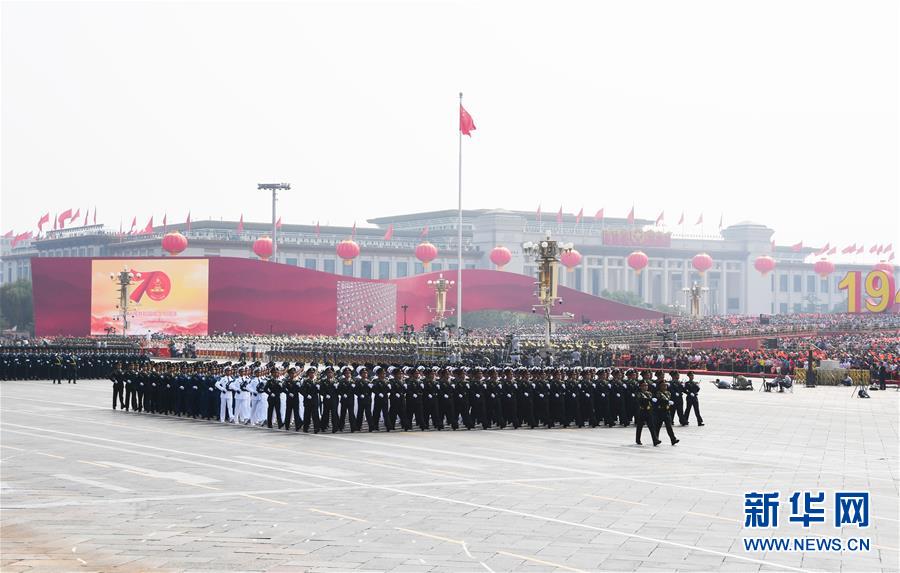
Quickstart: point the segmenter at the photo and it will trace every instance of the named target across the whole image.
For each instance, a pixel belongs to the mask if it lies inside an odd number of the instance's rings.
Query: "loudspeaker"
[[[778,349],[778,338],[768,338],[763,340],[763,348],[768,349]]]
[[[665,316],[663,319],[663,324],[666,325],[670,325],[672,322],[672,318],[668,316]]]
[[[763,325],[767,325],[770,324],[770,317],[766,315],[762,314],[760,315],[759,316],[759,323]]]

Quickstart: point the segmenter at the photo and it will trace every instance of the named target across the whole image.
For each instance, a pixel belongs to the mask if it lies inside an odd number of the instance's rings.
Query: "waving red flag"
[[[32,238],[32,232],[28,232],[22,233],[14,237],[11,243],[11,248],[15,248],[18,243],[25,240]]]
[[[390,224],[383,238],[383,240],[387,241],[391,240],[393,236],[394,228],[393,224]]]
[[[276,222],[275,227],[276,229],[280,229],[282,226],[282,220],[280,216],[279,217]]]
[[[80,217],[80,208],[72,215],[71,216],[70,220],[74,220]]]
[[[536,215],[539,222],[543,219],[542,218],[541,204],[539,204],[536,213]]]
[[[153,217],[152,215],[146,226],[142,232],[142,234],[149,234],[153,232]]]
[[[134,216],[133,219],[129,233],[130,234],[132,234],[134,231],[136,227],[136,216]]]
[[[96,206],[95,206],[93,214],[92,224],[96,225],[97,223],[97,210]]]
[[[41,217],[40,218],[37,225],[39,230],[39,233],[42,232],[42,228],[44,224],[49,223],[50,217],[49,212]]]
[[[632,207],[627,217],[627,220],[628,224],[634,224],[635,217],[634,214],[634,207]]]
[[[703,214],[701,213],[695,225],[699,225],[703,224]]]
[[[12,238],[14,235],[14,231],[12,230],[8,230],[3,236],[3,238]]]
[[[191,215],[190,210],[187,216],[186,223],[187,232],[191,230]]]
[[[682,225],[684,222],[684,212],[682,212],[680,218],[678,222],[678,225]]]
[[[355,235],[357,230],[357,226],[356,221],[354,221],[351,232],[351,239],[355,238]],[[426,234],[427,232],[427,226],[426,228]]]
[[[461,133],[470,137],[471,137],[471,131],[477,130],[473,120],[471,116],[464,108],[460,103],[460,123],[459,128]]]
[[[560,206],[560,208],[557,214],[556,220],[559,225],[563,222],[563,213],[562,206]]]
[[[65,222],[72,218],[72,209],[68,209],[59,214],[57,221],[61,230],[65,227]]]
[[[579,211],[576,217],[576,224],[580,224],[582,220],[583,216],[583,206]]]
[[[799,252],[802,250],[803,246],[803,242],[802,240],[798,243],[794,244],[791,248],[793,252]]]
[[[595,220],[602,222],[604,218],[604,208],[601,208],[595,215]]]
[[[657,217],[655,225],[658,226],[662,223],[664,222],[664,211],[661,211],[658,217]]]
[[[317,238],[320,236],[320,224],[318,220],[315,226],[315,234]]]
[[[242,233],[244,230],[243,214],[241,214],[239,222],[237,228],[237,233]]]
[[[827,255],[834,255],[837,251],[837,247],[832,247],[827,253]]]
[[[429,232],[429,228],[427,224],[426,224],[420,233],[420,238],[427,238]]]

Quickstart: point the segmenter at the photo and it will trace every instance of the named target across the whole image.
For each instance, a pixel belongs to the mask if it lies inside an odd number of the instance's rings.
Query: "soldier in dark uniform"
[[[702,426],[704,425],[702,417],[699,410],[699,398],[700,386],[694,380],[694,372],[688,372],[687,374],[688,380],[684,387],[687,397],[687,406],[684,414],[683,425],[688,425],[691,410],[693,409],[697,418],[698,426]]]
[[[273,412],[279,429],[290,425],[290,420],[284,421],[282,418],[280,400],[281,393],[285,390],[277,377],[277,369],[273,366],[265,380],[263,390],[267,396],[267,410],[266,423],[268,428],[273,428]],[[293,378],[290,374],[288,379]]]
[[[317,385],[315,379],[316,371],[316,367],[309,367],[305,373],[301,388],[304,409],[303,416],[303,431],[308,433],[311,422],[313,427],[314,433],[318,433],[320,428],[319,403],[319,394]]]
[[[462,420],[463,425],[470,430],[474,428],[474,423],[470,413],[470,407],[468,399],[468,395],[469,385],[467,379],[467,368],[458,367],[454,371],[453,385],[455,389],[454,400],[454,404],[455,410]]]
[[[69,355],[66,359],[65,363],[66,367],[66,376],[68,383],[77,384],[78,374],[78,359],[73,355]]]
[[[550,388],[546,381],[543,369],[536,367],[532,367],[528,372],[527,376],[531,383],[533,395],[533,410],[536,425],[547,425],[550,421]]]
[[[61,381],[64,374],[65,365],[64,364],[64,360],[62,356],[56,353],[53,360],[53,384],[61,384]]]
[[[656,432],[658,437],[660,428],[665,425],[667,433],[673,446],[680,441],[675,437],[671,421],[671,409],[674,404],[668,389],[667,382],[664,380],[659,383],[659,388],[657,392],[654,396],[655,401]],[[655,445],[661,442],[658,441]]]
[[[335,372],[333,366],[329,365],[325,369],[320,378],[320,393],[322,401],[322,409],[323,413],[321,423],[321,428],[324,432],[330,425],[333,434],[338,430],[336,426],[339,416],[339,403],[340,403]]]
[[[359,367],[357,370],[357,412],[358,422],[357,426],[361,430],[363,417],[365,417],[368,430],[371,432],[375,422],[373,418],[374,396],[374,381],[369,378],[369,370],[365,367]]]
[[[515,373],[511,370],[504,371],[504,378],[501,384],[500,390],[501,400],[501,410],[505,424],[501,425],[502,428],[506,424],[510,424],[515,428],[520,427],[520,418],[518,412],[518,384],[514,377]]]
[[[282,384],[283,390],[286,395],[286,402],[284,424],[285,430],[289,430],[293,418],[295,431],[300,431],[302,424],[300,413],[300,398],[302,391],[300,385],[296,379],[296,368],[288,367],[286,377]]]
[[[489,417],[493,425],[497,425],[501,429],[505,427],[505,420],[502,411],[502,390],[500,382],[500,372],[493,366],[488,372],[488,377],[485,384],[486,402]],[[513,371],[508,366],[504,370],[504,376],[506,371]]]
[[[520,425],[527,425],[532,429],[536,427],[536,422],[534,414],[534,388],[529,379],[529,373],[525,368],[517,372],[519,376],[516,383],[517,391],[516,409]]]
[[[686,426],[684,406],[684,401],[685,389],[679,379],[679,373],[675,371],[670,372],[671,380],[669,383],[669,390],[674,403],[672,411],[673,415],[673,422],[676,415],[678,421],[681,426]]]
[[[115,411],[118,403],[123,411],[127,409],[125,404],[124,397],[125,375],[122,369],[121,363],[118,363],[112,373],[111,372],[110,378],[113,384],[113,392],[112,407]]]
[[[422,404],[425,422],[424,429],[428,430],[432,424],[437,429],[443,429],[443,423],[441,418],[439,396],[439,389],[435,381],[435,368],[426,368],[424,373],[423,392],[423,400]]]
[[[398,420],[402,429],[407,430],[405,423],[406,413],[405,397],[406,389],[404,385],[402,368],[398,366],[394,366],[389,369],[391,378],[387,383],[389,388],[388,397],[388,410],[385,425],[389,431],[396,429]]]
[[[420,366],[415,367],[409,366],[405,368],[407,379],[404,384],[405,390],[405,402],[407,419],[405,427],[412,430],[413,418],[418,428],[424,431],[426,428],[426,422],[424,410],[424,385],[420,377],[424,371],[424,367]]]
[[[353,378],[353,372],[352,367],[348,365],[343,365],[340,370],[340,377],[337,384],[337,390],[339,401],[339,419],[335,421],[335,425],[343,432],[348,419],[351,433],[357,431],[355,409],[355,403],[357,391],[356,383]]]
[[[446,423],[454,430],[458,429],[458,416],[456,412],[454,395],[455,389],[451,383],[449,376],[450,372],[448,367],[444,367],[439,371],[438,390],[439,409],[441,422],[438,430],[442,429]]]
[[[566,389],[558,369],[551,369],[550,392],[550,419],[547,427],[551,428],[557,423],[564,426],[566,418]]]
[[[637,410],[635,419],[636,425],[636,444],[641,445],[642,431],[645,423],[649,429],[654,446],[656,446],[660,443],[657,433],[657,425],[654,416],[654,400],[657,400],[649,390],[649,385],[646,380],[642,380],[639,385],[639,391],[637,397]]]
[[[390,387],[386,379],[386,369],[377,365],[373,370],[376,376],[373,382],[372,393],[372,401],[373,405],[372,412],[372,418],[370,422],[369,431],[378,431],[380,421],[384,419],[387,432],[391,430],[388,420],[388,411]]]
[[[483,429],[489,429],[491,425],[490,419],[487,413],[487,396],[486,387],[484,381],[484,370],[480,367],[476,367],[472,373],[472,378],[469,383],[468,396],[468,400],[471,407],[471,414],[474,424],[481,424]]]

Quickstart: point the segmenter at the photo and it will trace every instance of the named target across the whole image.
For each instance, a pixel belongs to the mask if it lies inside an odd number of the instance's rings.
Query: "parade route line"
[[[385,491],[457,505],[481,509],[578,528],[680,548],[772,567],[790,571],[807,572],[807,570],[779,563],[668,540],[596,526],[532,513],[472,502],[447,497],[374,484],[368,484],[347,479],[318,476],[295,470],[290,470],[259,464],[252,464],[238,460],[231,460],[235,464],[252,465],[259,469],[273,470],[331,481],[361,486],[380,491]],[[2,425],[43,433],[48,439],[58,435],[89,439],[186,456],[218,460],[218,458],[204,454],[186,452],[169,448],[139,444],[132,444],[108,438],[72,433],[38,427],[3,422]],[[82,441],[71,440],[86,445],[100,445]],[[132,453],[138,453],[135,449],[123,449]],[[198,462],[189,461],[198,465],[203,465]]]

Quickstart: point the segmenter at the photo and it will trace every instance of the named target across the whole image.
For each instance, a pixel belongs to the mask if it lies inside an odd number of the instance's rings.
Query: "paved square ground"
[[[486,571],[898,571],[898,420],[900,392],[874,392],[872,400],[851,399],[848,388],[801,389],[785,394],[718,390],[706,383],[700,399],[706,427],[675,428],[681,444],[635,447],[633,428],[506,430],[306,435],[110,410],[111,386],[109,382],[82,382],[75,386],[33,382],[0,382],[0,456],[2,460],[2,571],[85,571]],[[825,504],[829,523],[804,528],[788,521],[792,491],[861,490],[871,492],[871,526],[833,528],[831,503]],[[741,538],[776,536],[870,538],[869,552],[745,552]],[[745,492],[781,491],[780,529],[744,530]]]

